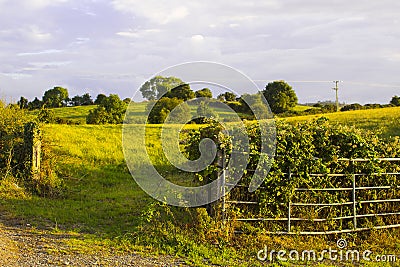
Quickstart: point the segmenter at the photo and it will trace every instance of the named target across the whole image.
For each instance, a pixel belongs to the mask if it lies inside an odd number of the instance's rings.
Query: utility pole
[[[336,83],[335,84],[335,87],[332,89],[336,91],[336,110],[338,113],[340,109],[339,104],[338,92],[339,88],[338,86],[339,82],[342,82],[338,80],[332,82]]]

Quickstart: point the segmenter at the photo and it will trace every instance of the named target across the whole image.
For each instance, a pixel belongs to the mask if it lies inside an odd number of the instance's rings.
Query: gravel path
[[[41,231],[34,231],[21,227],[14,227],[4,226],[0,224],[0,266],[11,266],[25,267],[42,266],[142,266],[187,266],[184,262],[167,256],[161,256],[156,258],[146,257],[136,254],[110,255],[110,253],[97,253],[89,255],[75,252],[63,242],[70,237],[66,235],[57,235]]]

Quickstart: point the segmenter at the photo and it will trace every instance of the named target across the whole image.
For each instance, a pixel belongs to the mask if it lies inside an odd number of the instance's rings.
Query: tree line
[[[253,95],[245,94],[238,96],[232,92],[226,92],[219,94],[215,100],[209,87],[201,89],[195,92],[191,89],[189,84],[184,83],[181,79],[174,77],[170,77],[156,76],[141,86],[140,90],[143,97],[150,101],[148,108],[149,115],[148,120],[149,123],[163,123],[171,111],[178,107],[179,111],[174,114],[174,119],[178,121],[186,120],[190,120],[190,109],[186,101],[191,100],[188,102],[198,104],[197,117],[206,117],[217,118],[211,107],[217,101],[226,103],[230,107],[243,119],[254,119],[253,109],[257,109],[257,112],[261,114],[269,114],[270,112],[263,102],[262,95],[267,100],[273,113],[277,114],[289,111],[297,105],[298,99],[296,94],[292,87],[284,81],[275,81],[267,84],[265,90],[259,93]],[[202,122],[206,122],[202,119],[194,119],[193,121],[197,123]],[[197,102],[195,98],[202,100]],[[252,108],[248,107],[250,103]]]
[[[271,112],[280,117],[334,112],[336,108],[334,104],[324,104],[318,103],[305,111],[294,111],[293,109],[298,103],[297,95],[291,86],[285,81],[275,81],[268,83],[262,91],[256,94],[244,94],[239,96],[232,92],[224,92],[213,98],[212,91],[207,87],[193,92],[189,84],[176,77],[170,77],[156,76],[142,85],[140,91],[143,97],[148,100],[148,123],[160,124],[164,122],[172,110],[177,109],[172,120],[181,121],[192,121],[196,123],[206,123],[209,118],[218,119],[216,114],[212,107],[218,107],[218,102],[223,102],[235,111],[241,119],[254,120],[255,116],[253,110],[257,110],[257,114],[267,114]],[[97,105],[94,109],[90,110],[86,120],[87,124],[118,124],[122,123],[128,105],[132,100],[128,98],[122,99],[114,93],[108,96],[99,93],[94,101],[89,93],[87,93],[70,98],[68,90],[62,87],[55,87],[44,92],[41,101],[37,96],[31,103],[23,96],[17,103],[18,108],[31,110],[42,109],[39,113],[39,121],[49,123],[69,123],[60,118],[55,118],[54,113],[48,108]],[[376,108],[391,106],[400,106],[400,97],[394,96],[388,105],[373,104],[361,105],[357,103],[343,106],[341,111]],[[188,104],[198,105],[196,118],[191,118],[191,112]],[[267,100],[270,110],[266,106],[261,95]]]
[[[68,89],[58,86],[51,89],[45,91],[43,96],[42,96],[41,100],[36,96],[33,101],[30,101],[23,96],[22,95],[17,103],[20,109],[27,109],[32,110],[46,108],[56,108],[65,107],[78,106],[99,105],[108,97],[103,94],[98,94],[94,101],[92,97],[89,93],[85,93],[82,95],[77,95],[70,98],[69,95]],[[129,103],[132,99],[127,98],[122,101]]]
[[[391,107],[400,106],[400,97],[398,96],[393,96],[389,103],[390,104],[368,104],[362,105],[358,103],[355,103],[347,105],[341,108],[341,111],[361,110],[370,109],[374,109],[387,107]]]

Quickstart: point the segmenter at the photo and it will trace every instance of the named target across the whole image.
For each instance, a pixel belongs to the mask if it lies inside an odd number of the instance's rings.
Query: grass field
[[[150,201],[147,197],[135,184],[125,167],[121,145],[121,126],[77,126],[73,127],[62,125],[49,125],[43,128],[44,135],[47,140],[51,139],[50,145],[58,163],[58,172],[65,182],[68,190],[63,193],[63,198],[50,199],[31,196],[24,199],[14,199],[8,202],[11,207],[11,213],[18,218],[35,217],[35,227],[51,227],[62,226],[66,228],[81,231],[108,233],[121,230],[121,225],[128,227],[136,224],[141,211],[140,206],[143,201]]]
[[[94,105],[90,106],[83,106],[71,107],[53,108],[52,110],[54,113],[55,117],[57,117],[70,120],[74,122],[78,122],[81,124],[85,124],[87,115],[88,115],[90,110],[94,109],[97,106]],[[132,123],[142,123],[146,121],[146,114],[145,109],[146,111],[147,102],[139,102],[137,103],[132,103],[129,107],[129,115]],[[222,119],[228,119],[232,117],[232,113],[224,109],[218,108],[213,108],[219,114]],[[197,105],[192,104],[189,105],[191,112],[193,116],[197,113]],[[39,112],[38,110],[30,111],[30,114],[36,116]]]
[[[315,119],[321,117],[326,117],[332,122],[351,126],[355,126],[359,128],[374,131],[384,137],[396,136],[400,136],[400,107],[392,107],[390,108],[373,109],[321,114],[315,115],[299,116],[284,118],[283,119],[289,122],[297,122]],[[53,109],[56,117],[70,119],[74,121],[78,121],[82,123],[86,123],[86,117],[90,110],[96,106],[83,106],[81,107],[70,107]],[[143,123],[146,119],[145,114],[146,102],[142,102],[140,103],[135,103],[130,106],[129,112],[132,123]],[[229,112],[222,110],[217,110],[220,112],[222,119],[227,118],[230,116]],[[196,114],[196,105],[190,105],[192,115]],[[296,110],[300,111],[310,108],[305,106],[297,106]],[[31,113],[36,114],[37,110]]]
[[[96,107],[95,105],[90,105],[92,106],[81,106],[73,107],[53,108],[52,110],[54,113],[56,118],[57,117],[62,118],[74,121],[75,122],[79,122],[82,124],[86,123],[86,116],[90,113],[88,112]],[[35,115],[39,114],[39,110],[33,110],[35,111],[30,111],[30,114]]]
[[[320,114],[316,115],[300,116],[285,118],[286,121],[291,122],[297,122],[319,118],[320,117],[324,117],[328,118],[331,122],[350,126],[354,126],[359,128],[373,131],[384,137],[396,136],[400,136],[400,107],[390,107],[392,108],[387,108],[364,110],[350,111],[334,113]]]
[[[293,108],[293,111],[301,112],[309,109],[313,109],[315,108],[311,106],[297,105],[297,106]]]
[[[260,233],[256,235],[234,235],[217,223],[208,222],[206,217],[202,217],[197,209],[166,207],[154,200],[142,191],[131,176],[125,164],[121,141],[122,125],[51,125],[43,125],[43,133],[46,145],[50,148],[57,163],[57,172],[64,182],[64,190],[60,196],[55,198],[44,198],[20,191],[19,187],[13,191],[0,193],[0,212],[12,220],[17,220],[30,225],[38,231],[42,229],[71,234],[68,245],[75,250],[90,253],[95,250],[110,250],[122,252],[138,252],[148,254],[164,253],[185,258],[189,264],[196,266],[210,265],[231,266],[258,266],[263,264],[256,259],[257,252],[266,245],[275,249],[289,249],[296,248],[300,250],[313,249],[320,250],[335,246],[336,240],[341,237],[346,238],[352,246],[361,249],[372,249],[378,253],[400,253],[398,242],[400,231],[395,230],[333,236],[314,237],[310,236],[271,236]],[[400,108],[381,109],[284,118],[291,122],[313,119],[323,116],[328,118],[333,122],[356,126],[375,131],[381,131],[383,136],[400,135]],[[160,135],[160,126],[153,124],[148,132],[153,153],[149,154],[160,170],[165,172],[170,180],[177,183],[187,184],[193,178],[179,172],[170,171],[170,167],[165,158],[160,155],[161,146],[156,137]],[[54,109],[56,116],[82,121],[91,107],[78,107]],[[132,149],[137,149],[137,168],[141,167],[140,159],[143,152],[139,142],[132,142]],[[134,105],[136,117],[144,116],[145,103]],[[132,125],[133,136],[143,131],[143,125]],[[275,266],[289,266],[290,264],[279,262]],[[201,225],[193,225],[193,221],[201,221]],[[327,263],[318,266],[332,266]],[[182,226],[177,229],[174,223]],[[390,266],[388,263],[379,266]]]

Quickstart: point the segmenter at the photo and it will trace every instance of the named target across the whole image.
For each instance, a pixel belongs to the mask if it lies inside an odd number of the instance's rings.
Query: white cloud
[[[121,37],[138,38],[144,37],[147,35],[152,34],[159,33],[162,31],[159,29],[151,29],[139,30],[135,30],[129,29],[129,30],[117,32],[116,35],[123,36]]]
[[[0,75],[7,76],[5,77],[10,77],[11,79],[16,80],[27,78],[33,77],[31,76],[33,75],[22,73],[0,73]]]
[[[51,32],[46,31],[42,29],[37,25],[26,25],[21,26],[21,25],[16,26],[0,31],[0,37],[1,35],[4,42],[20,41],[19,46],[21,47],[29,42],[37,43],[46,42],[52,39],[53,36]]]
[[[53,49],[50,49],[41,51],[34,52],[30,52],[18,53],[17,56],[28,56],[43,55],[54,54],[63,52],[63,50]]]
[[[69,0],[21,0],[23,1],[19,1],[22,6],[35,8],[40,9],[38,8],[43,8],[60,4],[67,2]],[[9,2],[14,2],[13,0],[9,0]],[[4,0],[5,4],[7,1],[8,0]]]
[[[204,36],[199,34],[197,35],[193,35],[191,38],[192,41],[197,43],[200,42],[204,41]]]
[[[51,61],[49,62],[34,62],[28,63],[31,65],[39,69],[42,68],[52,68],[64,66],[68,65],[72,63],[72,61]]]
[[[41,42],[50,40],[52,36],[52,34],[51,33],[42,31],[37,25],[30,25],[25,28],[21,29],[20,28],[21,35],[25,37],[32,40]]]
[[[176,21],[186,18],[189,14],[189,9],[179,1],[155,0],[144,1],[130,0],[113,0],[112,4],[116,10],[123,12],[128,12],[140,17],[144,17],[150,20],[159,24],[165,24]]]
[[[85,44],[89,42],[90,42],[91,39],[87,37],[78,37],[74,39],[76,40],[72,42],[71,45],[80,45]]]

